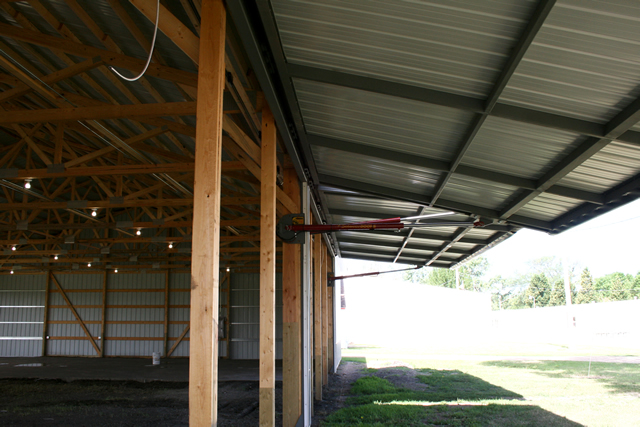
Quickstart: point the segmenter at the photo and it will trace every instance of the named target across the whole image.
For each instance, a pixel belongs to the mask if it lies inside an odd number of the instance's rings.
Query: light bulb
[[[96,217],[97,215],[97,210],[95,209],[93,209],[91,215],[92,217]]]
[[[226,270],[228,272],[230,272],[230,268],[228,266]]]
[[[140,236],[141,235],[141,231],[139,228],[136,232],[136,235]]]
[[[58,260],[58,255],[55,255],[54,258],[54,260]]]
[[[117,273],[118,273],[118,269],[115,269],[114,272]]]
[[[91,267],[91,263],[88,263],[87,266],[90,267]]]
[[[14,274],[14,270],[12,270],[11,269],[10,274]]]
[[[173,248],[173,244],[171,242],[168,246],[169,249],[172,249]]]
[[[24,186],[26,189],[30,189],[31,187],[31,180],[25,180]]]
[[[15,251],[17,249],[15,245],[14,246],[13,245],[11,249],[13,250],[11,251]]]

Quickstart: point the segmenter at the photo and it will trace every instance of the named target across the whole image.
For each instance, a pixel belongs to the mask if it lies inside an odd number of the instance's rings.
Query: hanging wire
[[[154,50],[158,30],[159,22],[160,0],[158,0],[157,3],[156,17],[155,28],[149,55],[144,68],[138,76],[131,78],[126,77],[117,71],[114,67],[110,66],[108,68],[117,75],[121,78],[127,81],[132,82],[136,81],[142,77],[146,72],[150,64]]]

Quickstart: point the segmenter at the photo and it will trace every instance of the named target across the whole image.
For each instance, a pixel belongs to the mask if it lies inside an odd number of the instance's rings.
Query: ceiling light
[[[118,269],[117,268],[113,271],[116,273],[118,273]]]
[[[10,272],[10,274],[14,274],[14,270],[12,269]]]
[[[168,248],[171,249],[173,248],[173,244],[171,243],[169,243]]]
[[[141,235],[141,231],[139,228],[136,232],[136,235],[139,236]]]
[[[15,245],[13,245],[11,249],[13,250],[11,251],[15,251],[17,249]]]
[[[92,209],[91,217],[92,215],[92,217],[96,217],[97,215],[97,209]]]
[[[58,260],[58,255],[54,255],[54,260]]]
[[[89,263],[88,262],[87,267],[91,267],[91,263]]]
[[[31,179],[26,179],[24,183],[24,188],[29,189],[31,188]]]
[[[226,270],[228,272],[230,272],[230,268],[228,266]]]

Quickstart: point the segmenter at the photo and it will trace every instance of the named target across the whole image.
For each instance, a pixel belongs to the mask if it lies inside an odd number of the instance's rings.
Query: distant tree
[[[421,283],[433,286],[447,287],[452,288],[456,288],[456,274],[455,269],[431,268],[423,268],[416,270],[412,270],[404,273],[403,279],[415,283]],[[479,291],[488,289],[488,285],[484,282],[483,277],[489,267],[488,259],[481,257],[477,257],[459,267],[461,287],[468,290],[474,290]]]
[[[560,306],[566,304],[564,288],[564,281],[556,281],[553,286],[549,297],[549,301],[548,306]]]
[[[530,284],[526,292],[526,297],[530,300],[529,307],[544,307],[549,305],[552,290],[546,275],[542,273],[538,273],[533,275],[531,279]]]
[[[599,294],[600,292],[599,300],[604,301],[618,301],[630,299],[632,298],[633,289],[635,281],[632,275],[626,275],[620,272],[615,272],[607,275],[596,280],[596,289]]]
[[[587,267],[581,272],[580,283],[580,288],[576,295],[575,302],[577,304],[582,304],[589,303],[597,301],[597,297],[594,286],[593,279],[592,275]]]

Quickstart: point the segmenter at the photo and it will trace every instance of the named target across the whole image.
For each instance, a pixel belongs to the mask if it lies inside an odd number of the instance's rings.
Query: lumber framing
[[[322,256],[321,265],[321,275],[322,297],[322,374],[323,372],[322,383],[324,386],[328,385],[328,374],[329,370],[328,361],[328,342],[329,338],[328,325],[329,308],[328,303],[328,265],[329,261],[328,250],[324,241],[322,238],[321,243]]]
[[[294,427],[302,415],[302,370],[301,303],[302,299],[301,292],[301,260],[302,250],[300,245],[285,244],[282,249],[283,265],[282,271],[283,305],[283,427]],[[293,168],[287,168],[284,172],[284,191],[297,206],[297,212],[301,211],[300,198],[300,187],[297,175]]]
[[[80,326],[89,340],[95,351],[98,356],[100,355],[100,349],[96,343],[94,338],[89,331],[86,326],[83,320],[79,315],[76,308],[85,308],[82,305],[74,306],[67,296],[65,292],[58,281],[52,272],[51,277],[52,281],[56,286],[64,300],[66,305],[49,305],[50,308],[68,308],[72,313]],[[91,307],[92,308],[100,308],[101,306]]]
[[[315,400],[322,401],[323,371],[323,354],[322,350],[323,346],[322,309],[322,298],[323,294],[322,287],[322,266],[323,262],[322,255],[322,239],[321,235],[316,235],[313,243],[314,295],[313,321],[314,335],[314,388]]]
[[[276,271],[276,202],[276,190],[277,168],[276,151],[277,147],[275,122],[269,109],[267,105],[262,109],[261,188],[260,252],[260,346],[259,385],[259,426],[275,426],[275,325],[276,285],[275,281]]]
[[[217,389],[219,285],[219,257],[222,133],[223,97],[225,74],[224,66],[226,19],[226,11],[222,0],[202,0],[200,62],[198,77],[198,96],[196,136],[196,153],[193,222],[194,240],[192,244],[191,326],[189,388],[189,418],[191,426],[212,426],[217,424]]]

